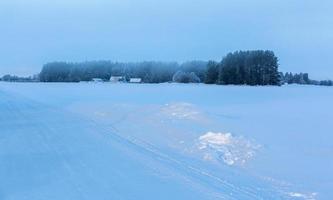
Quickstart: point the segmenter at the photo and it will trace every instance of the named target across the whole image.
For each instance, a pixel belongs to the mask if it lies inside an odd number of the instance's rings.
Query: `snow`
[[[209,144],[216,145],[220,146],[229,145],[232,143],[232,137],[230,133],[217,133],[209,132],[204,135],[200,136],[199,140],[200,140],[203,146],[203,147],[200,148],[206,148]]]
[[[205,159],[211,160],[214,156],[210,154],[216,154],[217,159],[222,159],[226,164],[231,165],[243,165],[254,156],[256,151],[260,146],[256,145],[245,139],[241,137],[235,137],[230,133],[221,133],[207,132],[207,133],[199,137],[200,146],[199,147],[200,150],[205,150],[212,153],[207,153],[204,155]]]
[[[327,87],[303,86],[264,87],[222,86],[195,84],[127,84],[47,83],[8,83],[0,82],[0,181],[0,199],[164,199],[296,199],[310,200],[333,199],[333,175],[333,143],[331,131],[333,127],[331,121],[333,117],[333,88]]]

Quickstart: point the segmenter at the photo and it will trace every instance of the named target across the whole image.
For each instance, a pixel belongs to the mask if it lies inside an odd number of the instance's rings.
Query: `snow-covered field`
[[[71,83],[0,83],[0,200],[26,200],[121,199],[175,199],[229,199],[234,200],[260,199],[265,200],[284,199],[307,200],[333,199],[333,87],[299,86],[265,87],[224,86],[185,84],[147,84]]]

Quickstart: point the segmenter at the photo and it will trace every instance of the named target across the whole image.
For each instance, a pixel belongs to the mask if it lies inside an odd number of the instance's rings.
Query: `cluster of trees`
[[[11,75],[7,74],[0,78],[1,81],[12,82],[35,82],[39,81],[38,75],[31,76],[27,77],[20,77],[15,75]]]
[[[331,80],[322,80],[320,81],[315,81],[315,85],[329,86],[333,86],[333,81]]]
[[[212,61],[208,62],[207,67],[205,83],[210,84],[224,84],[247,85],[278,85],[280,82],[280,76],[278,70],[278,59],[272,51],[265,51],[259,50],[257,51],[239,51],[232,53],[230,53],[219,63]]]
[[[199,77],[193,72],[189,72],[177,71],[173,76],[172,80],[174,81],[172,82],[185,83],[200,83],[201,81]]]
[[[312,81],[309,78],[309,77],[308,73],[301,73],[297,74],[297,73],[294,74],[290,72],[288,74],[288,72],[284,74],[282,73],[280,74],[281,80],[283,83],[294,84],[311,84]]]
[[[333,86],[333,81],[331,80],[323,80],[319,81],[310,79],[308,73],[296,73],[294,74],[290,72],[288,72],[284,74],[282,73],[280,73],[280,79],[282,84],[286,83],[289,84],[303,84],[316,85],[329,86]]]
[[[199,82],[204,79],[207,62],[199,61],[192,61],[179,64],[176,62],[153,62],[155,61],[132,63],[124,63],[105,61],[95,61],[91,62],[77,63],[55,62],[49,63],[43,66],[43,68],[40,74],[40,80],[44,82],[70,82],[89,81],[95,78],[100,78],[104,80],[109,80],[111,76],[123,76],[127,81],[131,78],[141,78],[143,83],[159,83],[172,81],[176,73],[194,73],[199,78]],[[188,81],[184,79],[176,79],[181,82],[183,80]],[[192,78],[188,80],[191,82]]]

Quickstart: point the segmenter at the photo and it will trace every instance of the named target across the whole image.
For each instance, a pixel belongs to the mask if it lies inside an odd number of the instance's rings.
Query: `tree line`
[[[38,82],[39,80],[39,75],[35,75],[26,77],[22,77],[14,75],[7,74],[0,78],[0,81],[13,82]]]
[[[319,81],[310,79],[308,73],[296,73],[294,74],[290,72],[288,72],[284,74],[282,73],[280,73],[281,81],[282,83],[289,84],[294,84],[313,85],[318,85],[329,86],[333,86],[333,81],[331,80],[323,80]]]
[[[203,61],[195,61],[185,62],[180,64],[176,62],[153,62],[123,63],[107,61],[98,61],[78,63],[58,62],[47,63],[43,68],[40,74],[40,80],[44,82],[70,82],[89,81],[95,78],[100,78],[105,80],[109,80],[111,76],[123,76],[127,80],[130,78],[141,78],[144,83],[180,82],[185,83],[193,82],[197,83],[202,82],[209,84],[217,84],[270,85],[279,85],[278,60],[272,51],[260,51],[239,51],[229,54],[220,62],[211,61],[207,62]]]
[[[5,81],[16,81],[18,80],[50,82],[71,82],[90,81],[94,78],[99,78],[108,81],[111,76],[123,76],[126,82],[131,78],[141,78],[143,83],[158,83],[169,82],[192,83],[199,83],[229,85],[229,84],[238,85],[279,85],[287,83],[294,84],[333,85],[331,80],[318,81],[310,79],[308,73],[281,73],[278,69],[279,65],[278,60],[273,51],[256,50],[254,51],[237,51],[226,55],[220,62],[212,61],[191,61],[182,63],[172,62],[158,62],[154,61],[138,62],[127,62],[95,61],[75,63],[71,62],[53,62],[45,64],[38,76],[27,78],[23,78],[7,75],[1,79]]]
[[[100,78],[104,80],[109,80],[111,76],[123,76],[127,81],[131,78],[141,78],[143,83],[157,83],[170,82],[174,80],[182,80],[187,81],[184,79],[180,79],[180,72],[182,72],[184,76],[189,73],[194,73],[197,78],[204,81],[207,62],[201,61],[191,61],[180,64],[176,62],[158,62],[152,61],[132,63],[125,63],[106,61],[93,61],[91,62],[76,63],[58,62],[54,62],[44,65],[39,77],[42,82],[72,82],[89,81],[95,78]],[[179,75],[176,77],[177,71]],[[189,82],[193,82],[190,79]]]

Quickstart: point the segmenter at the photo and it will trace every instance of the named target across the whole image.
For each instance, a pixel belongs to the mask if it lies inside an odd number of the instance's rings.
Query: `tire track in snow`
[[[212,174],[202,169],[186,164],[181,161],[169,156],[161,151],[152,144],[137,138],[122,135],[119,131],[115,126],[117,124],[111,123],[109,129],[104,126],[105,131],[114,137],[118,140],[127,143],[153,155],[156,158],[165,163],[165,162],[169,164],[167,165],[172,168],[176,168],[181,171],[185,170],[186,172],[190,172],[193,174],[198,175],[200,179],[204,177],[214,181],[220,184],[220,186],[224,188],[228,188],[231,193],[236,194],[242,194],[246,196],[250,199],[254,199],[263,200],[266,198],[258,194],[258,191],[254,189],[249,188],[245,188],[239,187],[234,184]],[[237,197],[229,196],[225,194],[220,198],[233,199],[240,199]],[[91,122],[97,127],[103,126],[94,120],[90,119]],[[122,119],[123,122],[127,119]]]
[[[32,137],[36,138],[36,135],[42,142],[40,143],[43,147],[51,152],[55,152],[58,158],[62,163],[65,168],[71,183],[75,188],[78,194],[80,194],[80,199],[84,199],[89,200],[84,193],[81,186],[75,181],[73,177],[74,171],[64,155],[64,151],[61,151],[56,145],[52,145],[53,141],[51,143],[51,139],[50,135],[56,135],[54,131],[55,130],[51,130],[49,125],[47,125],[42,121],[38,121],[37,124],[34,124],[34,129],[36,129],[36,133]],[[35,112],[39,111],[41,107],[33,106],[33,103],[25,101],[20,101],[20,103],[16,103],[16,96],[6,94],[11,97],[11,100],[7,102],[5,110],[12,115],[13,115],[16,120],[23,124],[28,124],[32,122],[29,119],[33,118],[31,111]],[[29,112],[28,109],[32,110]]]

